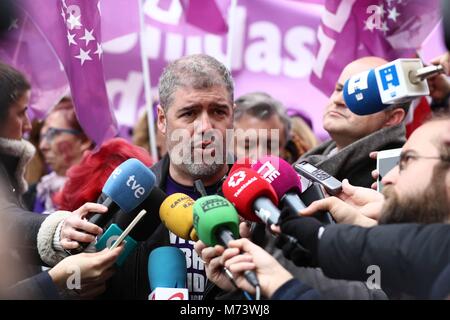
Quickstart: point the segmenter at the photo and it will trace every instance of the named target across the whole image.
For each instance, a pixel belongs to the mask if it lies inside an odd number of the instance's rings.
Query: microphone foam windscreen
[[[277,194],[278,198],[281,199],[287,192],[292,191],[300,194],[302,190],[301,182],[296,172],[289,163],[282,159],[278,157],[268,155],[270,156],[265,156],[260,159],[254,164],[252,165],[252,169],[260,174],[261,178],[262,177],[271,184]]]
[[[163,247],[158,247],[151,252],[148,259],[148,274],[150,286],[152,291],[158,288],[186,288],[186,282],[187,272],[186,259],[184,253],[179,248],[170,246],[165,246]]]
[[[144,241],[149,238],[162,222],[158,213],[163,202],[167,197],[166,193],[157,187],[153,187],[148,197],[137,207],[129,213],[120,212],[117,224],[124,230],[140,212],[144,208],[147,212],[129,233],[130,237],[137,241]]]
[[[194,205],[194,226],[200,240],[209,246],[213,246],[217,244],[216,231],[218,227],[223,227],[231,231],[235,238],[239,238],[239,219],[238,214],[232,204],[226,199],[218,195],[212,195],[198,198]]]
[[[127,160],[117,167],[111,174],[103,187],[102,192],[111,198],[124,212],[130,212],[145,200],[148,196],[155,183],[156,178],[152,171],[140,161],[134,158],[132,158]]]
[[[382,111],[391,105],[383,104],[381,98],[375,74],[375,70],[371,68],[371,70],[359,73],[349,78],[345,83],[343,89],[343,95],[345,103],[352,112],[358,115],[370,115]]]
[[[169,230],[178,236],[186,240],[197,240],[194,235],[193,230],[193,212],[194,200],[186,194],[180,193],[174,193],[166,198],[160,207],[159,214],[161,220]],[[192,239],[193,235],[195,239]]]
[[[278,205],[278,198],[276,193],[272,186],[257,173],[250,169],[246,168],[242,168],[229,175],[223,184],[222,189],[225,196],[235,207],[241,216],[247,220],[254,221],[261,221],[254,213],[253,204],[258,197],[267,197],[276,205]]]

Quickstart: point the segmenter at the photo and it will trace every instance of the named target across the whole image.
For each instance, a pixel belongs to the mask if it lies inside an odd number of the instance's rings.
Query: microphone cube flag
[[[97,251],[100,251],[106,248],[110,248],[120,236],[122,233],[124,231],[115,224],[111,224],[105,232],[100,238],[95,245]],[[116,261],[116,265],[121,267],[131,253],[137,246],[137,242],[132,238],[128,234],[122,242],[124,248],[120,255]]]
[[[370,115],[381,111],[389,107],[393,104],[404,103],[412,100],[417,97],[429,95],[429,90],[427,81],[420,81],[417,83],[412,83],[409,77],[419,70],[423,65],[420,59],[398,59],[378,67],[355,75],[351,77],[345,82],[343,90],[343,95],[345,103],[352,112],[359,115]]]
[[[300,194],[302,188],[300,179],[295,171],[290,164],[283,159],[275,156],[265,156],[260,158],[256,163],[252,165],[252,169],[258,173],[263,178],[272,185],[279,199],[283,198],[286,193],[291,191]]]
[[[231,231],[235,238],[239,238],[239,219],[238,214],[232,204],[226,199],[217,195],[212,195],[199,198],[195,202],[193,210],[194,214],[194,226],[200,240],[210,247],[221,243],[217,242],[216,231],[217,227],[224,227]]]
[[[145,200],[148,196],[155,183],[156,178],[152,171],[137,159],[132,158],[125,161],[114,170],[111,174],[103,187],[102,192],[114,200],[124,212],[130,212]]]
[[[278,198],[276,192],[269,182],[268,182],[256,172],[247,168],[242,168],[237,170],[227,177],[223,184],[222,189],[225,196],[234,206],[242,217],[247,220],[260,222],[261,221],[255,214],[253,206],[254,201],[260,197],[265,197],[271,200],[276,205],[278,205]]]

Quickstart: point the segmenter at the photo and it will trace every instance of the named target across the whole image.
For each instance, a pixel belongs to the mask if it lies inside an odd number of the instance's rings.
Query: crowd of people
[[[136,145],[118,136],[97,146],[84,132],[78,120],[70,97],[63,97],[39,124],[34,145],[25,138],[33,127],[27,113],[32,88],[24,75],[11,66],[0,62],[0,255],[0,297],[17,299],[146,299],[151,291],[147,278],[149,254],[157,247],[174,245],[185,253],[187,269],[186,283],[190,299],[246,299],[257,291],[246,279],[247,271],[255,271],[262,296],[267,299],[361,299],[374,300],[419,298],[450,299],[450,116],[447,98],[433,91],[438,79],[430,79],[434,109],[431,117],[407,138],[405,128],[405,118],[411,102],[395,104],[377,113],[363,116],[352,113],[343,99],[343,84],[352,76],[388,62],[378,57],[366,57],[353,61],[343,69],[323,114],[323,126],[332,139],[320,143],[313,133],[308,115],[290,112],[278,99],[262,91],[234,97],[234,85],[231,72],[212,56],[198,54],[180,58],[170,63],[160,77],[156,122],[160,160],[150,159],[148,138],[135,139]],[[150,211],[153,232],[135,248],[120,267],[114,266],[125,246],[97,251],[91,246],[82,253],[72,254],[83,243],[94,243],[110,225],[100,227],[86,220],[94,213],[106,214],[108,208],[99,201],[104,194],[102,188],[118,166],[128,159],[135,158],[151,169],[155,179],[154,185],[167,195],[182,193],[195,200],[208,195],[223,195],[222,186],[235,163],[243,159],[256,160],[268,153],[283,158],[291,164],[306,160],[342,182],[342,192],[319,199],[295,214],[282,207],[278,224],[269,227],[259,222],[242,221],[239,230],[241,238],[230,242],[227,248],[219,245],[210,248],[203,242],[181,238],[159,220],[159,212]],[[371,189],[376,176],[376,151],[402,148],[398,165],[382,178],[383,193]],[[27,182],[27,166],[36,154],[41,154],[43,175]],[[336,223],[326,225],[313,216],[320,211],[328,211]],[[379,268],[380,281],[369,284],[367,269],[372,266]],[[79,270],[80,282],[70,286],[74,267]],[[448,66],[448,54],[433,62]],[[135,135],[148,132],[145,128],[136,128]],[[280,235],[289,235],[295,244]],[[446,77],[439,75],[439,81],[447,81]],[[148,208],[145,201],[139,209]],[[230,131],[235,133],[229,143]],[[179,132],[184,135],[180,143]]]

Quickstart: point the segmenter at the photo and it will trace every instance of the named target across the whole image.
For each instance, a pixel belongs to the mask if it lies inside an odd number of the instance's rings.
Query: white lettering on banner
[[[302,26],[296,26],[288,30],[283,34],[279,27],[272,22],[264,21],[259,21],[249,24],[246,31],[247,8],[238,5],[236,12],[236,25],[233,45],[232,70],[238,70],[245,68],[254,72],[264,72],[271,75],[282,75],[294,78],[307,77],[311,70],[311,62],[314,56],[304,45],[311,45],[315,43],[315,33],[314,29]],[[145,45],[146,56],[153,60],[162,59],[168,62],[179,58],[185,55],[204,52],[215,57],[221,61],[225,61],[226,55],[226,41],[225,37],[206,33],[201,36],[186,36],[182,33],[170,32],[164,33],[156,27],[147,26],[145,38],[150,40]],[[159,17],[155,18],[156,13],[144,11],[150,18],[163,23],[172,24]],[[245,49],[245,36],[247,30],[250,42]],[[283,57],[282,52],[284,48],[290,57]],[[163,40],[165,44],[163,52],[159,51]]]
[[[326,26],[335,31],[341,33],[350,15],[353,6],[356,0],[342,0],[337,9],[335,13],[327,11],[324,12],[322,21]]]
[[[271,75],[279,75],[281,70],[281,35],[276,25],[269,22],[258,22],[251,25],[249,29],[249,38],[256,38],[261,39],[250,44],[247,49],[245,56],[245,64],[250,71],[257,72],[263,71]]]
[[[245,28],[247,16],[247,10],[241,6],[237,6],[235,12],[235,22],[236,26],[234,29],[233,42],[232,47],[233,45],[232,60],[232,67],[231,65],[232,70],[239,70],[243,68],[243,57],[245,41]]]
[[[202,52],[202,38],[199,36],[190,36],[192,37],[188,37],[186,45],[186,55],[188,55],[197,54]]]
[[[179,58],[183,55],[183,38],[181,34],[171,33],[173,32],[168,32],[166,38],[164,56],[165,61],[171,61],[175,60]]]
[[[171,0],[170,6],[169,6],[168,10],[161,9],[159,5],[160,0],[145,0],[144,3],[143,10],[146,15],[155,20],[162,23],[174,25],[178,25],[182,14],[183,9],[179,0]]]
[[[152,26],[146,25],[144,31],[145,35],[145,39],[153,39],[150,41],[144,41],[144,49],[143,51],[145,56],[149,59],[154,59],[154,57],[158,57],[160,53],[162,40],[161,41],[162,36],[160,31],[156,28]]]
[[[335,14],[325,10],[322,21],[323,21],[324,25],[335,31],[339,33],[342,31],[350,16],[351,10],[356,0],[342,0],[337,9]],[[322,78],[323,71],[326,63],[330,55],[334,48],[336,41],[325,34],[321,26],[319,26],[317,35],[320,45],[316,60],[314,64],[313,71],[317,76],[317,77]]]
[[[125,54],[130,51],[136,46],[138,39],[138,33],[134,33],[128,34],[124,36],[119,37],[109,41],[105,42],[102,43],[102,47],[103,51],[112,54]],[[146,42],[144,45],[148,45]]]
[[[137,107],[139,96],[143,89],[143,80],[142,73],[133,71],[128,73],[128,76],[126,80],[118,79],[111,79],[106,82],[106,85],[110,101],[115,101],[115,99],[119,99],[118,105],[118,109],[115,110],[115,115],[121,122],[121,124],[133,127],[136,122],[136,117],[137,109],[132,110],[132,107]]]
[[[222,45],[223,43],[222,38],[216,35],[210,34],[206,34],[205,37],[205,53],[209,55],[213,56],[220,61],[225,61],[226,57],[226,53],[224,52],[225,48],[224,47],[222,51]]]
[[[253,21],[248,24],[248,14],[246,6],[237,6],[233,31],[233,48],[231,66],[232,71],[244,70],[276,76],[284,76],[296,79],[308,78],[313,64],[314,56],[309,48],[316,42],[315,29],[299,24],[287,29],[282,29],[272,22],[264,20]],[[201,35],[186,35],[180,27],[178,32],[172,28],[170,32],[162,30],[159,26],[147,24],[144,29],[144,38],[149,40],[143,43],[144,56],[153,61],[169,62],[186,55],[201,53],[211,55],[222,61],[226,61],[226,35],[221,36],[205,33]],[[115,114],[121,125],[132,127],[135,123],[143,93],[143,77],[141,72],[131,71],[122,78],[109,78],[106,82],[109,99],[115,107]],[[144,6],[144,11],[148,19],[175,26],[181,23],[182,9],[178,0],[172,0],[166,9],[159,8],[160,0],[146,0]],[[130,34],[104,43],[103,47],[105,54],[124,55],[137,49],[139,42],[139,35],[135,32]],[[334,39],[324,39],[322,35],[318,61],[322,66],[317,69],[315,73],[321,76],[323,67],[334,45]],[[157,87],[153,87],[151,95],[157,95]],[[344,0],[341,5],[350,3]]]
[[[294,78],[300,78],[308,76],[311,71],[311,67],[313,63],[314,57],[310,50],[306,48],[303,44],[314,44],[316,40],[314,30],[303,26],[291,28],[286,34],[284,42],[286,49],[291,56],[295,57],[294,61],[286,57],[283,61],[283,72],[286,76]]]

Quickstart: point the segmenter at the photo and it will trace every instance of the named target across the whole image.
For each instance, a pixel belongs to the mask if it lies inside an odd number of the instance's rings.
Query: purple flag
[[[218,34],[224,34],[228,32],[228,25],[226,19],[226,14],[230,1],[228,0],[221,0],[220,2],[217,0],[210,0],[206,1],[202,0],[186,0],[182,2],[185,12],[186,22],[191,24],[207,32]]]
[[[117,132],[116,120],[109,106],[103,72],[101,38],[99,1],[65,0],[48,0],[44,1],[26,0],[23,7],[24,11],[41,31],[56,54],[64,67],[69,82],[77,116],[81,125],[88,136],[98,144],[108,138],[115,136]]]
[[[51,107],[54,106],[69,89],[65,73],[58,60],[55,54],[27,14],[20,14],[12,22],[8,30],[0,39],[0,60],[20,70],[26,75],[32,86],[30,105],[30,110],[32,118],[43,118]]]
[[[404,57],[412,57],[417,50],[439,21],[440,17],[439,0],[426,1],[416,0],[327,0],[325,4],[325,11],[322,17],[322,21],[317,33],[317,37],[320,44],[316,54],[316,60],[311,77],[311,82],[328,96],[334,88],[337,79],[344,66],[357,58],[370,55],[382,57],[388,60]]]
[[[135,32],[139,32],[139,6],[137,0],[108,0],[100,2],[102,30],[102,41],[104,42]],[[144,1],[146,0],[139,0]]]

